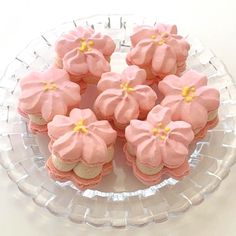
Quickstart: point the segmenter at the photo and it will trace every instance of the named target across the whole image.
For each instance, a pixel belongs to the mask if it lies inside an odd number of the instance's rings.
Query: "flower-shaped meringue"
[[[112,129],[108,121],[102,120],[98,121],[96,117],[93,112],[89,109],[79,109],[75,108],[70,112],[69,117],[60,115],[54,117],[54,118],[48,125],[48,133],[50,137],[54,140],[52,147],[52,151],[62,162],[69,163],[75,163],[82,162],[89,166],[103,165],[105,163],[109,161],[107,150],[110,145],[114,144],[116,137],[116,131]]]
[[[63,67],[67,72],[73,76],[72,79],[77,82],[81,79],[85,79],[85,77],[89,77],[90,76],[94,78],[95,82],[96,83],[100,78],[103,73],[106,72],[110,71],[110,66],[109,62],[105,59],[102,53],[97,50],[92,48],[88,46],[81,46],[80,48],[76,48],[70,51],[64,56],[63,61]]]
[[[158,24],[154,27],[148,26],[141,26],[136,28],[134,33],[131,37],[131,41],[132,47],[131,51],[127,54],[127,62],[130,64],[134,64],[146,69],[150,69],[152,73],[160,79],[169,74],[178,74],[182,72],[185,68],[185,62],[187,58],[190,46],[186,40],[181,36],[177,35],[177,29],[175,25]]]
[[[204,128],[208,121],[208,114],[218,109],[219,105],[219,91],[213,88],[207,87],[207,77],[204,75],[192,70],[189,70],[180,77],[174,75],[170,75],[166,77],[159,83],[158,87],[160,91],[164,96],[164,98],[161,103],[162,106],[166,106],[170,108],[173,114],[173,120],[183,120],[191,124],[194,131]]]
[[[188,171],[189,167],[187,163],[188,153],[188,146],[194,138],[194,135],[190,124],[183,121],[172,121],[171,115],[171,111],[169,108],[156,105],[149,113],[146,121],[134,120],[131,121],[129,126],[125,129],[125,135],[128,145],[132,146],[134,150],[133,156],[137,158],[131,161],[126,149],[128,162],[131,162],[135,171],[135,175],[143,182],[148,183],[154,183],[158,182],[163,174],[168,173],[173,177],[181,177]],[[137,163],[149,168],[161,168],[156,174],[151,173],[152,177],[150,180],[148,174],[141,173],[141,172],[137,167]]]
[[[79,105],[81,99],[80,94],[80,88],[77,84],[70,81],[68,73],[64,70],[56,68],[50,68],[43,72],[32,72],[25,77],[20,81],[21,92],[19,100],[19,110],[26,114],[31,115],[40,115],[44,119],[46,123],[52,120],[55,115],[60,114],[65,115],[69,112],[71,108],[76,107]]]
[[[146,74],[144,70],[136,66],[129,66],[121,74],[110,72],[103,74],[102,77],[97,86],[99,91],[101,92],[97,98],[94,105],[96,113],[103,118],[110,119],[114,119],[115,122],[119,124],[126,125],[131,121],[129,120],[135,119],[142,115],[146,116],[147,113],[155,104],[157,97],[154,91],[148,85],[144,85],[146,78]]]
[[[99,51],[108,59],[114,51],[115,49],[115,44],[113,40],[107,35],[103,35],[100,33],[95,32],[92,28],[86,28],[79,26],[74,30],[61,36],[57,41],[55,46],[55,50],[58,56],[62,59],[63,59],[66,54],[72,50],[78,48],[83,48],[86,42],[90,47]]]
[[[93,29],[89,28],[77,27],[75,30],[61,36],[56,43],[55,48],[56,52],[58,56],[57,61],[57,65],[64,68],[70,75],[72,80],[76,82],[81,82],[81,79],[83,79],[90,83],[97,83],[102,73],[110,71],[109,59],[111,55],[115,49],[115,44],[111,37],[97,33]]]

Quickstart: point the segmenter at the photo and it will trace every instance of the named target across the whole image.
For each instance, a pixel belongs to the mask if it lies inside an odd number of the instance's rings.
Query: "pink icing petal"
[[[178,167],[183,164],[186,159],[188,155],[188,148],[183,144],[177,141],[171,139],[167,139],[165,143],[165,145],[161,146],[161,152],[164,164],[168,167],[170,168],[174,168]]]
[[[147,26],[140,26],[136,28],[134,34],[130,36],[132,47],[134,47],[142,40],[146,39],[150,39],[152,35],[156,35],[157,32],[156,31],[153,27]]]
[[[102,35],[101,33],[95,33],[92,38],[89,39],[89,40],[94,42],[94,44],[93,48],[97,49],[98,50],[103,53],[103,54],[107,56],[111,56],[111,55],[114,51],[116,46],[114,40],[113,42],[112,38],[106,35]]]
[[[172,114],[173,121],[174,120],[180,120],[181,118],[181,111],[180,113],[181,108],[184,98],[180,95],[167,95],[161,102],[161,106],[167,107],[171,110]]]
[[[137,146],[141,143],[147,139],[149,139],[152,135],[151,131],[152,127],[149,123],[145,121],[135,120],[131,120],[130,123],[130,125],[126,127],[125,132],[125,136],[128,142],[129,142],[133,145]]]
[[[84,120],[85,124],[87,125],[89,124],[97,121],[97,119],[94,113],[89,109],[78,109],[77,108],[73,109],[70,113],[69,116],[71,120],[74,124],[80,121],[80,120]]]
[[[62,58],[66,55],[65,54],[74,49],[80,46],[81,41],[80,43],[81,38],[87,38],[91,36],[94,32],[93,29],[89,28],[84,28],[80,26],[78,26],[75,30],[71,31],[70,32],[63,35],[58,39],[55,45],[55,50],[57,54],[60,58]]]
[[[97,109],[101,115],[105,118],[112,116],[117,105],[121,100],[122,98],[122,90],[114,89],[108,89],[104,91],[96,98],[94,105],[96,111]]]
[[[147,165],[151,167],[159,167],[162,162],[162,158],[161,154],[160,147],[157,142],[157,141],[154,137],[144,141],[137,146],[137,155],[136,155],[139,162],[145,165]]]
[[[87,62],[89,72],[93,75],[97,77],[99,77],[103,74],[102,73],[110,71],[110,65],[106,59],[104,58],[103,54],[96,50],[92,50],[91,52],[86,52]]]
[[[189,48],[190,50],[190,46],[187,41],[183,38],[179,36],[177,37],[172,37],[168,39],[167,43],[175,52],[177,59],[177,61],[185,61],[187,59]]]
[[[199,87],[207,85],[207,77],[203,74],[197,72],[193,70],[188,70],[190,71],[185,72],[181,77],[182,80],[186,87],[187,86],[191,87],[194,86],[195,88],[199,88]]]
[[[43,72],[42,73],[41,78],[53,78],[50,82],[55,82],[59,84],[65,82],[65,84],[70,80],[69,75],[66,71],[66,70],[59,69],[55,68],[51,69],[53,70],[47,70]],[[50,80],[51,79],[46,80],[49,81],[50,81]]]
[[[169,175],[170,176],[176,178],[181,178],[186,175],[189,171],[190,169],[189,165],[188,160],[184,160],[186,161],[180,166],[176,168],[170,168],[172,169],[167,168],[166,171]]]
[[[150,64],[152,60],[154,52],[156,46],[154,41],[147,39],[149,40],[144,40],[138,43],[130,52],[128,57],[131,62],[132,63],[136,65],[142,66]]]
[[[76,75],[84,75],[88,73],[89,68],[87,63],[85,54],[81,52],[76,48],[67,53],[64,57],[63,60],[63,68],[68,72],[71,74]]]
[[[71,131],[73,129],[74,125],[74,124],[70,119],[69,117],[62,115],[56,115],[51,122],[48,123],[48,133],[49,137],[50,137],[54,140],[65,134],[67,132]]]
[[[41,113],[41,104],[43,100],[43,96],[41,92],[42,91],[33,90],[33,89],[29,91],[25,91],[24,93],[21,93],[19,100],[21,109],[25,112],[31,114]],[[28,102],[30,99],[30,103]],[[35,112],[32,112],[33,111]]]
[[[41,83],[40,79],[41,75],[41,73],[32,71],[33,72],[28,73],[25,77],[21,78],[20,82],[19,80],[20,87],[27,86],[28,84],[32,85],[30,84],[34,84],[38,85],[36,84]]]
[[[54,116],[59,114],[66,115],[67,113],[67,107],[63,100],[59,97],[54,96],[49,96],[46,101],[42,104],[41,111],[43,119],[47,121],[48,122],[52,120]]]
[[[88,134],[83,136],[83,159],[86,163],[90,165],[94,165],[103,164],[108,161],[107,147],[105,142],[97,135],[94,133],[89,132]]]
[[[172,34],[177,34],[177,27],[176,25],[172,25],[160,23],[159,22],[156,26],[156,30],[157,29],[159,33],[163,33],[164,32]]]
[[[132,96],[128,95],[122,98],[122,99],[116,106],[114,111],[114,115],[117,122],[121,124],[126,124],[130,122],[130,120],[138,118],[139,114],[139,106],[137,102]]]
[[[159,75],[164,76],[170,74],[175,74],[176,72],[177,67],[176,64],[177,61],[175,52],[167,45],[166,44],[162,44],[164,45],[157,46],[153,56],[152,63],[152,70],[155,75]]]
[[[208,112],[216,110],[219,106],[220,96],[219,91],[213,88],[210,88],[206,86],[204,86],[198,89],[197,88],[196,94],[198,102],[207,109]]]
[[[194,134],[193,132],[190,124],[186,122],[182,121],[174,121],[176,122],[171,121],[168,125],[168,126],[170,129],[171,130],[169,135],[169,139],[174,140],[183,144],[186,146],[187,146],[191,143],[194,138]]]
[[[159,123],[163,123],[165,125],[169,124],[171,120],[171,110],[169,108],[158,105],[156,105],[149,113],[147,117],[147,121],[153,125],[154,126],[155,126]]]
[[[108,146],[114,143],[116,139],[116,131],[112,129],[108,121],[104,120],[100,120],[102,121],[97,121],[90,124],[88,126],[89,131],[92,132],[103,139],[107,146]]]
[[[144,85],[138,85],[134,87],[135,91],[135,92],[131,94],[135,99],[138,103],[141,110],[145,110],[145,111],[149,110],[154,107],[157,99],[157,96],[155,92],[151,87]]]
[[[62,161],[69,163],[74,163],[78,162],[81,158],[84,145],[82,137],[83,135],[77,132],[72,131],[66,133],[55,141],[52,146],[53,153],[59,157]]]
[[[136,65],[132,65],[124,69],[124,71],[122,73],[122,82],[124,82],[128,83],[131,87],[142,84],[146,81],[146,74],[145,70],[141,69],[137,66]]]
[[[182,83],[181,78],[175,75],[167,75],[163,80],[159,82],[158,87],[158,88],[163,95],[169,95],[176,94],[180,94],[183,86]]]
[[[97,85],[98,90],[101,92],[106,90],[107,89],[113,88],[120,89],[120,87],[121,83],[122,83],[120,74],[113,72],[105,72],[107,73],[103,73],[100,80],[99,81]]]
[[[183,102],[181,106],[181,111],[177,111],[177,112],[181,112],[181,119],[191,124],[194,130],[197,129],[202,128],[206,125],[208,117],[208,114],[206,108],[205,108],[200,104],[196,101],[193,100],[193,101],[189,103]]]
[[[61,88],[58,88],[59,92],[60,90],[60,94],[59,96],[64,99],[63,100],[67,102],[70,101],[71,105],[74,106],[79,106],[81,98],[80,93],[80,86],[75,83],[67,83],[65,80],[64,83],[61,84]]]

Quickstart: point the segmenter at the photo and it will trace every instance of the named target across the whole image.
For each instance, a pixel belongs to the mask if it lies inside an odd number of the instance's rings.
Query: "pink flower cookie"
[[[158,24],[153,27],[151,26],[141,26],[136,28],[134,33],[131,37],[131,51],[127,55],[127,63],[136,65],[146,70],[148,77],[147,75],[148,84],[152,84],[155,80],[159,81],[169,74],[176,74],[178,75],[185,70],[186,65],[186,61],[190,47],[187,41],[181,36],[177,35],[177,27],[174,25]]]
[[[192,70],[189,70],[180,77],[174,75],[170,75],[166,77],[160,82],[158,87],[160,91],[164,96],[164,98],[161,103],[162,106],[166,106],[170,108],[173,114],[173,120],[183,120],[191,124],[195,134],[195,138],[198,139],[204,137],[206,132],[208,128],[213,128],[218,122],[218,109],[219,105],[220,97],[219,91],[213,88],[207,87],[207,77],[204,75]]]
[[[81,99],[80,94],[80,88],[77,84],[70,81],[68,73],[64,70],[56,68],[51,68],[43,72],[32,72],[25,77],[20,81],[21,92],[18,107],[19,113],[29,118],[30,119],[29,128],[34,132],[47,132],[47,123],[52,120],[54,116],[59,114],[66,115],[73,107],[78,107]]]
[[[183,121],[172,121],[171,112],[169,108],[156,105],[149,113],[146,121],[134,120],[131,121],[129,126],[125,129],[125,135],[127,142],[124,148],[128,164],[132,165],[134,175],[143,183],[149,185],[155,184],[161,181],[162,177],[166,175],[178,179],[186,175],[189,171],[188,156],[189,152],[188,147],[194,137],[191,125]]]
[[[90,83],[97,83],[100,78],[102,73],[110,71],[110,66],[108,62],[111,56],[115,49],[115,43],[109,36],[94,32],[94,30],[90,28],[77,27],[75,30],[61,36],[56,43],[55,48],[58,57],[57,60],[57,65],[67,70],[71,77],[72,81],[83,83],[83,81]]]
[[[52,178],[61,181],[66,181],[70,180],[74,183],[81,189],[83,189],[94,185],[100,182],[103,176],[108,174],[112,169],[112,160],[114,152],[114,145],[116,138],[116,131],[112,129],[108,121],[102,120],[98,121],[93,112],[89,109],[73,109],[68,116],[58,115],[48,124],[48,131],[49,137],[53,140],[51,148],[51,155],[46,164],[47,168]]]
[[[97,86],[99,91],[101,92],[97,98],[94,104],[94,108],[96,113],[99,118],[106,119],[112,122],[115,127],[119,130],[118,135],[120,136],[124,136],[124,131],[125,127],[129,124],[130,120],[139,118],[140,119],[145,118],[147,114],[155,105],[157,98],[156,93],[148,86],[144,84],[146,79],[146,75],[145,70],[141,69],[136,66],[129,66],[120,74],[112,72],[104,73],[102,77]]]

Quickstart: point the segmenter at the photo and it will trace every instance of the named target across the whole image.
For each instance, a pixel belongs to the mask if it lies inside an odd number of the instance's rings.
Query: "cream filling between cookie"
[[[28,116],[30,120],[30,121],[38,125],[46,125],[47,124],[47,120],[46,122],[40,114],[36,115],[30,114]]]
[[[86,165],[81,162],[79,162],[73,169],[74,173],[81,178],[86,179],[90,179],[94,178],[99,175],[102,171],[102,166],[100,166],[90,167]]]
[[[156,167],[147,167],[149,166],[144,165],[137,160],[139,159],[136,159],[136,164],[138,169],[143,173],[147,175],[153,175],[158,173],[162,170],[163,166],[163,165]]]
[[[52,158],[52,162],[55,168],[60,171],[65,172],[67,172],[71,170],[75,167],[77,163],[66,163],[62,162],[58,157],[56,157],[53,153],[51,157]]]

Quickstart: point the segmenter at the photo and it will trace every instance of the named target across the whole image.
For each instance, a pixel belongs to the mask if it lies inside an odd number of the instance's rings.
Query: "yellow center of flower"
[[[43,81],[44,85],[43,87],[44,91],[55,90],[57,89],[57,85],[53,82],[44,82]]]
[[[123,83],[119,86],[127,93],[133,92],[135,89],[132,87],[128,85],[130,84],[126,83]]]
[[[190,87],[186,86],[184,87],[183,87],[182,91],[182,95],[184,98],[185,102],[189,103],[190,102],[194,99],[195,95],[196,88],[194,87]]]
[[[76,123],[74,128],[73,129],[74,132],[80,132],[84,134],[88,133],[88,130],[85,125],[85,121],[84,120],[80,120],[80,121]]]
[[[157,126],[152,129],[152,131],[153,135],[157,137],[161,140],[165,140],[166,139],[169,132],[170,132],[170,128],[161,123],[160,122]]]
[[[92,41],[85,41],[87,40],[83,38],[81,39],[80,40],[81,44],[79,48],[77,49],[81,52],[84,52],[91,51],[93,46],[94,46],[94,42]]]
[[[162,45],[166,43],[166,40],[168,36],[168,33],[165,32],[160,35],[156,34],[157,35],[151,35],[150,37],[153,41],[154,39],[157,45]]]

